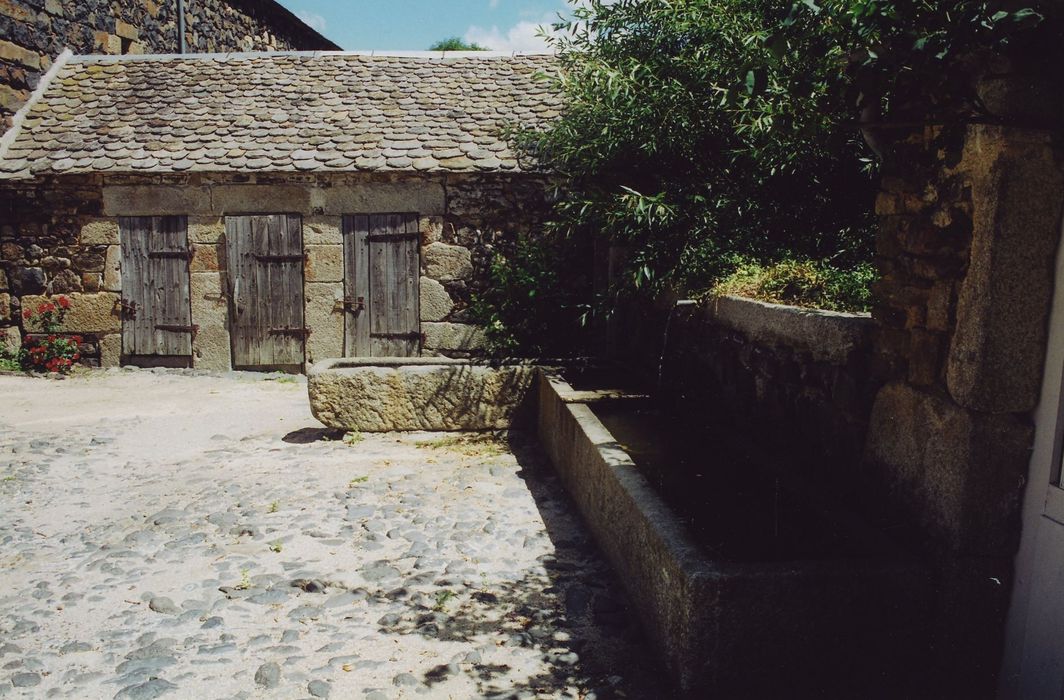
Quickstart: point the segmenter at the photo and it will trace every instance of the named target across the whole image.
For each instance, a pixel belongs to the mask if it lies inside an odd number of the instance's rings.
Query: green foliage
[[[527,243],[499,253],[492,266],[492,286],[476,297],[475,315],[490,326],[490,338],[498,352],[550,352],[592,308],[608,314],[607,304],[594,303],[586,279],[565,269],[575,258],[563,250],[596,236],[627,250],[620,286],[601,298],[612,301],[619,293],[702,292],[733,274],[751,275],[750,259],[765,264],[753,293],[842,308],[864,308],[868,304],[879,149],[895,131],[875,126],[882,121],[960,123],[971,118],[993,120],[970,86],[972,69],[991,64],[994,57],[1060,57],[1060,18],[1049,12],[1050,3],[1014,3],[1003,0],[739,0],[579,0],[550,38],[563,70],[545,77],[565,98],[563,116],[543,131],[516,131],[514,144],[529,160],[561,176],[562,188],[541,250]]]
[[[869,257],[875,184],[869,154],[851,121],[852,113],[839,89],[843,50],[820,18],[768,0],[676,0],[668,3],[593,0],[574,7],[572,20],[556,24],[563,71],[553,79],[568,102],[564,116],[548,130],[520,135],[519,145],[566,179],[567,193],[556,208],[553,229],[562,235],[605,235],[630,247],[628,282],[632,288],[656,291],[667,286],[687,290],[705,289],[733,268],[737,256],[772,257],[783,251],[850,264]]]
[[[771,302],[839,311],[868,311],[871,304],[870,285],[875,278],[875,270],[871,264],[862,264],[850,269],[840,269],[822,261],[789,259],[763,266],[753,261],[746,261],[712,287],[714,295],[735,295]]]
[[[428,49],[431,51],[488,51],[489,49],[476,43],[468,43],[459,37],[455,36],[437,42]]]
[[[1039,51],[1054,37],[1054,31],[1031,32],[1044,23],[1040,8],[1010,9],[992,0],[799,0],[789,3],[766,0],[590,0],[574,4],[571,20],[556,23],[554,43],[564,69],[551,79],[566,98],[565,115],[546,131],[521,133],[516,141],[528,154],[564,177],[568,192],[555,209],[554,230],[566,235],[604,235],[631,247],[628,282],[634,289],[705,289],[743,258],[772,259],[795,256],[829,260],[843,268],[870,259],[874,229],[873,202],[876,186],[876,160],[857,123],[876,119],[898,105],[941,108],[953,114],[978,112],[979,102],[963,78],[973,54],[1015,52],[1029,42]]]
[[[1052,2],[1036,0],[1023,8],[1019,2],[995,0],[822,0],[797,3],[791,17],[800,13],[820,20],[831,32],[850,65],[845,86],[850,104],[862,110],[863,121],[873,121],[880,113],[891,113],[897,118],[912,110],[912,116],[922,119],[969,117],[993,117],[975,92],[970,76],[974,66],[987,65],[994,56],[1047,61],[1060,56],[1060,25]]]
[[[470,311],[474,320],[486,328],[490,351],[497,356],[561,356],[579,353],[582,348],[583,329],[588,319],[592,258],[586,240],[548,235],[536,239],[520,236],[504,249],[495,251],[490,267],[488,284],[474,295]]]

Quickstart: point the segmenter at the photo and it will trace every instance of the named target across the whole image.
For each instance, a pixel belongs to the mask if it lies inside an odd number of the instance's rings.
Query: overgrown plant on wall
[[[968,59],[974,51],[1007,52],[1026,42],[1043,20],[1040,8],[985,1],[802,0],[787,4],[762,0],[589,0],[577,3],[548,39],[559,54],[563,70],[551,78],[568,103],[562,118],[547,130],[514,134],[525,153],[562,177],[563,190],[548,232],[556,238],[602,236],[627,249],[627,268],[618,291],[699,293],[744,267],[769,267],[778,276],[815,266],[821,275],[837,278],[838,289],[864,279],[872,259],[878,152],[893,133],[883,121],[901,118],[899,106],[934,99],[939,112],[954,119],[980,116],[979,98],[958,91],[957,74],[971,69]],[[824,300],[826,305],[855,309],[867,308],[868,292]]]

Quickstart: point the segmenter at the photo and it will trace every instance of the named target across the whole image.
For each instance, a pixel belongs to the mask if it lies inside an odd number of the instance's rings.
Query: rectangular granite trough
[[[536,369],[532,364],[494,364],[444,358],[349,358],[325,360],[314,365],[308,372],[308,391],[313,415],[327,427],[348,431],[369,432],[414,431],[469,431],[506,429],[523,417],[532,417],[531,402]]]
[[[904,691],[906,681],[918,673],[923,645],[921,632],[930,591],[923,567],[879,541],[864,554],[863,544],[835,558],[829,548],[810,558],[788,558],[787,554],[715,557],[706,548],[651,485],[619,439],[608,430],[596,412],[625,403],[616,392],[575,391],[558,373],[543,371],[538,386],[538,428],[540,440],[602,550],[617,573],[653,645],[657,648],[681,696],[690,698],[833,697],[888,697]],[[796,528],[796,551],[807,553],[805,529]],[[858,527],[845,533],[848,541],[862,542]],[[726,515],[715,522],[727,521],[735,511],[723,508]],[[714,444],[704,445],[706,456],[714,455]]]

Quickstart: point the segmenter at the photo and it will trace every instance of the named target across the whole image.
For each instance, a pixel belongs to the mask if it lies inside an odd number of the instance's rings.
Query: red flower
[[[27,320],[31,319],[33,315],[32,311],[28,309],[27,309],[23,311],[23,318]]]
[[[61,308],[65,310],[70,308],[70,302],[68,298],[64,296],[58,296],[58,303]]]
[[[79,345],[83,342],[83,338],[79,335],[75,335],[72,339],[74,343]]]
[[[48,341],[54,343],[56,340],[56,336],[53,334],[48,336]]]

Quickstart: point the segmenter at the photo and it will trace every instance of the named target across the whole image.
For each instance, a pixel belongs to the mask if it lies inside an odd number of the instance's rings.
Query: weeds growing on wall
[[[988,117],[969,86],[972,56],[1010,52],[1027,43],[1038,47],[1033,31],[1045,21],[1040,8],[987,0],[800,0],[782,3],[771,0],[583,0],[572,5],[571,19],[556,24],[551,42],[560,55],[561,72],[547,77],[565,97],[564,115],[547,130],[515,132],[514,139],[525,156],[562,177],[562,191],[547,233],[556,240],[598,236],[625,247],[627,264],[614,293],[701,292],[753,261],[766,268],[789,259],[812,260],[850,281],[865,281],[873,253],[877,153],[890,134],[879,126],[916,104],[924,115],[953,120]],[[557,272],[539,265],[516,277],[507,263],[497,264],[497,279],[513,300],[535,289],[556,296]],[[528,327],[511,317],[502,322],[514,345],[545,336],[541,320],[530,313]],[[571,332],[549,324],[556,336]],[[826,304],[851,304],[821,296]]]
[[[870,311],[871,301],[870,285],[875,278],[875,268],[869,263],[859,264],[850,269],[841,270],[821,261],[787,259],[775,263],[763,264],[753,261],[745,262],[715,284],[711,292],[716,295],[736,295],[776,303],[847,312]]]

